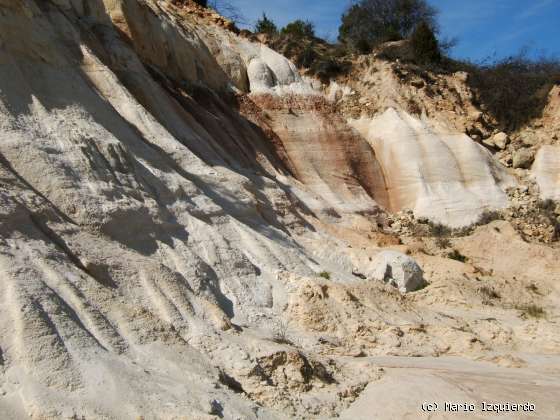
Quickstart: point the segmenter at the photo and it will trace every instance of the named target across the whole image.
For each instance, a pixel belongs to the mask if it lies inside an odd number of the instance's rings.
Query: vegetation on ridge
[[[257,22],[254,29],[257,33],[266,34],[269,46],[290,59],[300,68],[305,70],[308,75],[317,77],[325,82],[349,71],[351,67],[351,59],[357,54],[367,54],[384,41],[409,39],[418,63],[427,64],[440,61],[446,43],[441,43],[437,38],[436,21],[437,11],[427,4],[425,0],[392,0],[388,1],[372,0],[362,0],[350,7],[342,17],[342,24],[339,31],[339,42],[334,44],[317,37],[313,23],[308,21],[295,20],[279,30],[274,22],[264,14]]]
[[[369,52],[375,47],[385,42],[405,39],[412,35],[417,28],[421,24],[433,33],[436,26],[437,11],[424,0],[360,0],[349,7],[342,17],[342,23],[339,29],[339,40],[349,47],[361,52]]]
[[[548,101],[548,94],[553,86],[560,83],[560,60],[546,57],[531,58],[528,49],[522,49],[518,54],[501,59],[488,59],[481,63],[462,63],[470,75],[468,82],[475,93],[475,102],[495,118],[503,130],[512,131],[519,128],[533,119],[541,116],[542,112]]]
[[[290,59],[307,74],[326,82],[350,71],[352,61],[356,54],[367,54],[377,50],[379,58],[390,60],[398,58],[402,64],[439,73],[466,71],[469,75],[467,82],[474,92],[474,103],[495,120],[500,129],[508,131],[516,130],[533,119],[541,116],[552,86],[560,82],[560,60],[544,57],[532,58],[527,50],[503,59],[488,59],[482,62],[459,61],[449,58],[449,51],[456,41],[443,40],[438,35],[438,11],[425,0],[356,0],[343,14],[337,43],[330,43],[316,36],[313,24],[309,21],[295,20],[279,30],[273,21],[264,14],[254,27],[257,33],[267,34],[269,46]],[[379,49],[388,41],[403,41],[402,49],[411,52],[404,54],[398,51],[393,55]]]

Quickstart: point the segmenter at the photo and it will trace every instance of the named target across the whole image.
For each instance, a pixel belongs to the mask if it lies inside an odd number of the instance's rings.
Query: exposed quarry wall
[[[556,338],[554,328],[535,335],[496,325],[465,328],[461,319],[443,318],[429,305],[447,302],[443,293],[434,297],[422,291],[408,300],[388,285],[367,277],[383,244],[413,253],[384,230],[384,210],[413,209],[418,215],[454,226],[470,225],[484,210],[505,206],[504,188],[512,182],[484,150],[463,134],[435,129],[429,116],[410,116],[397,100],[388,111],[360,119],[346,118],[317,83],[301,76],[287,58],[235,34],[223,19],[190,3],[149,0],[0,0],[0,414],[1,418],[123,418],[143,416],[147,418],[277,418],[339,415],[380,372],[333,361],[329,358],[396,351],[406,355],[472,354],[484,348],[480,342],[489,329],[495,336],[488,349],[503,348],[514,342],[522,349],[546,349]],[[479,274],[448,259],[423,253],[427,281],[443,283]],[[547,267],[546,279],[556,274],[548,262],[558,260],[554,250],[533,249],[501,225],[510,245],[507,252],[523,254]],[[537,159],[545,191],[557,164],[546,155]],[[514,299],[529,299],[531,275],[520,267],[515,282],[525,282]],[[465,289],[469,299],[480,299],[472,277]],[[287,323],[297,331],[294,343],[286,337]]]
[[[299,163],[298,173],[303,183],[315,184],[317,193],[326,196],[338,211],[371,211],[376,202],[385,208],[394,211],[409,207],[421,216],[456,226],[473,223],[487,209],[500,208],[505,205],[505,195],[499,186],[511,185],[511,179],[503,182],[506,177],[488,158],[478,159],[479,155],[470,156],[466,153],[455,153],[453,158],[459,167],[471,164],[467,160],[481,166],[466,174],[467,178],[476,172],[483,174],[479,180],[463,179],[454,168],[450,179],[457,181],[456,188],[429,188],[429,192],[408,193],[417,187],[410,177],[392,177],[390,193],[387,189],[387,181],[374,154],[388,156],[394,152],[378,144],[374,152],[360,137],[371,137],[371,133],[357,132],[338,117],[330,118],[334,111],[322,109],[320,92],[300,76],[293,64],[264,45],[252,43],[216,26],[196,24],[192,15],[163,2],[118,1],[106,3],[108,12],[122,33],[129,34],[130,42],[143,61],[151,64],[173,79],[201,83],[221,92],[231,84],[243,92],[249,92],[262,109],[269,108],[271,121],[265,121],[266,128],[271,128],[281,143],[274,146],[287,166]],[[423,154],[410,153],[404,160],[411,160],[407,168],[428,166],[424,163],[439,153],[435,150],[428,150]],[[384,82],[380,89],[399,89],[398,83],[386,75],[377,77]],[[472,141],[464,135],[456,142],[462,150],[476,150]],[[448,183],[445,170],[433,174],[429,183]],[[273,106],[268,95],[292,98]],[[432,139],[451,137],[444,131],[432,131],[430,135]],[[383,99],[384,103],[399,106],[396,95],[385,92],[379,96],[395,96],[394,101]],[[398,144],[401,134],[391,135],[392,126],[388,121],[386,131]],[[169,17],[171,24],[161,29],[161,14]],[[314,152],[329,149],[330,153],[319,155]],[[443,169],[450,155],[440,160]],[[314,163],[315,158],[326,158],[328,161]],[[312,182],[310,172],[320,172]],[[391,199],[391,191],[403,190]],[[336,157],[336,150],[343,150],[343,156]],[[228,149],[227,154],[236,155],[236,150]],[[283,115],[272,115],[277,108]],[[300,116],[295,113],[295,109],[302,109]],[[311,148],[312,153],[306,153],[305,148]],[[340,187],[348,189],[338,194]],[[454,86],[456,93],[462,88]],[[151,107],[154,113],[159,107]],[[136,96],[153,97],[149,94]],[[264,94],[265,100],[257,99]],[[221,133],[212,133],[216,138]]]
[[[507,199],[504,189],[514,184],[513,178],[494,162],[489,152],[481,146],[476,144],[466,135],[458,133],[445,133],[432,129],[424,122],[407,114],[390,108],[381,115],[371,119],[354,120],[351,124],[368,139],[380,162],[387,187],[390,210],[412,209],[417,216],[435,220],[451,226],[462,226],[475,223],[485,210],[506,207]]]

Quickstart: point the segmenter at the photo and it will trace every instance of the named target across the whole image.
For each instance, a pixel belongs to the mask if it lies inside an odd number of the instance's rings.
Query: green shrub
[[[410,38],[411,47],[414,54],[415,60],[418,64],[428,64],[440,62],[442,57],[438,41],[432,28],[427,22],[421,22],[415,29]]]
[[[455,249],[447,255],[448,257],[448,258],[464,263],[467,261],[467,257],[460,253],[458,250]]]
[[[501,298],[500,294],[493,289],[487,286],[482,286],[479,290],[482,295],[487,298],[492,299],[499,299]]]
[[[452,233],[452,229],[445,225],[439,223],[431,222],[433,221],[428,221],[428,222],[429,229],[431,236],[438,237],[446,237],[451,235]]]
[[[340,74],[344,73],[349,70],[349,64],[345,62],[341,62],[331,57],[322,57],[314,61],[310,73],[314,75],[318,78],[324,83],[326,83],[331,79],[335,77]]]
[[[360,39],[355,42],[355,48],[359,54],[367,54],[371,53],[372,49],[372,46],[370,42],[365,39]]]
[[[323,271],[319,273],[319,277],[321,277],[325,279],[330,280],[331,276],[331,274],[330,273],[326,271]]]
[[[541,307],[537,305],[533,304],[528,304],[530,305],[521,305],[516,307],[516,309],[520,310],[524,316],[526,316],[534,318],[544,318],[546,315],[546,311]]]
[[[204,7],[207,7],[208,3],[207,5],[208,1],[206,0],[194,0],[194,2]]]
[[[451,247],[452,244],[449,238],[445,237],[438,237],[435,242],[438,247],[442,249],[448,248]]]
[[[296,56],[295,63],[298,67],[310,68],[317,59],[318,55],[310,42],[304,48],[302,52]]]
[[[494,221],[499,220],[503,220],[503,216],[502,215],[499,211],[491,210],[485,210],[480,216],[477,221],[476,224],[481,226],[486,225]]]
[[[281,32],[284,35],[291,35],[297,38],[315,38],[315,33],[314,24],[309,21],[304,21],[299,19],[290,23],[283,28]]]
[[[263,13],[262,18],[258,20],[255,26],[255,32],[259,33],[263,33],[271,35],[277,34],[278,32],[277,26],[275,24],[272,20],[268,19],[268,18],[265,13]]]

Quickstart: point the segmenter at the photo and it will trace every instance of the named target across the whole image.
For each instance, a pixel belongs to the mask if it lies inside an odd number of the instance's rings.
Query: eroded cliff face
[[[412,208],[418,215],[454,226],[472,224],[485,210],[507,206],[504,189],[515,182],[482,147],[460,133],[452,118],[411,115],[400,101],[396,81],[389,90],[394,97],[375,112],[350,113],[352,86],[326,87],[300,76],[293,64],[265,46],[238,36],[226,20],[187,1],[125,0],[0,0],[0,386],[0,416],[7,418],[129,418],[269,418],[333,416],[343,413],[369,384],[373,388],[384,375],[375,356],[391,354],[400,356],[481,355],[496,364],[531,364],[512,352],[553,353],[559,342],[556,320],[558,249],[525,243],[505,221],[478,228],[476,240],[490,248],[475,247],[467,238],[453,239],[455,247],[470,259],[467,264],[450,259],[431,242],[403,244],[387,227],[386,212]],[[371,279],[372,257],[388,246],[416,257],[430,286],[405,297],[389,285]],[[506,373],[541,400],[543,387],[532,382],[529,368]],[[539,301],[553,320],[519,319],[518,308]],[[557,409],[551,399],[542,403],[544,415]],[[491,282],[495,295],[481,289],[482,280]],[[557,377],[551,376],[547,390],[557,390]],[[518,261],[511,268],[503,264],[505,256]],[[372,85],[361,96],[379,94]],[[541,360],[530,369],[547,369]],[[528,269],[527,260],[541,269]]]
[[[362,130],[357,130],[349,112],[337,113],[331,97],[323,95],[320,83],[301,77],[292,63],[262,44],[253,43],[215,25],[200,25],[197,9],[187,5],[177,8],[165,2],[112,2],[106,4],[107,12],[144,62],[161,72],[175,83],[201,83],[219,93],[232,86],[243,97],[246,93],[265,117],[253,121],[264,130],[271,129],[277,142],[273,142],[284,164],[297,172],[296,177],[324,197],[328,197],[335,210],[345,212],[372,212],[376,203],[393,212],[408,208],[415,210],[419,217],[427,217],[439,222],[456,226],[472,224],[486,210],[504,207],[506,202],[503,188],[513,183],[492,161],[477,155],[476,148],[484,150],[465,136],[460,138],[459,147],[472,150],[471,154],[452,152],[450,157],[444,139],[463,131],[477,112],[469,101],[469,92],[461,83],[461,76],[445,83],[446,92],[433,93],[443,97],[439,100],[422,91],[408,92],[407,81],[411,76],[397,72],[383,65],[364,63],[366,77],[356,77],[360,82],[350,85],[361,92],[361,98],[376,104],[378,112],[387,109],[395,109],[409,121],[400,125],[400,134],[392,137],[410,136],[412,148],[423,148],[423,141],[404,125],[425,125],[430,134],[441,146],[429,151],[430,159],[438,159],[442,164],[439,172],[432,176],[419,170],[416,175],[427,180],[419,189],[415,187],[416,182],[406,174],[407,168],[430,167],[427,154],[411,153],[399,159],[386,143],[376,142],[376,131],[384,130],[390,133],[395,127],[393,121],[377,119],[373,130],[365,130],[364,112],[360,113]],[[448,159],[456,160],[458,167],[469,165],[473,157],[479,167],[475,169],[489,176],[476,181],[468,170],[462,176],[453,168],[446,174],[445,166]],[[410,100],[427,104],[424,108],[431,110],[418,118],[409,114]],[[160,32],[161,16],[165,16],[174,24]],[[457,189],[441,187],[449,179],[457,180]],[[443,203],[430,210],[424,203],[435,200]],[[329,153],[315,153],[328,147]],[[311,180],[312,172],[317,172],[316,180]],[[392,192],[404,189],[404,195]],[[458,97],[451,101],[444,96]],[[226,150],[231,156],[236,150]],[[369,68],[374,76],[366,74]]]
[[[463,226],[477,222],[482,211],[504,207],[508,204],[504,188],[514,185],[514,180],[493,159],[486,149],[472,141],[467,135],[455,132],[442,132],[415,118],[404,112],[399,112],[391,108],[373,119],[363,118],[351,122],[369,141],[382,166],[389,197],[391,211],[400,211],[404,209],[412,209],[417,217],[422,217],[442,222],[450,226]]]

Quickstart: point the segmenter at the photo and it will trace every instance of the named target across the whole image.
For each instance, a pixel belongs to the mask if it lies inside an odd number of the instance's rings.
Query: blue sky
[[[451,54],[456,57],[480,60],[490,56],[504,57],[513,54],[525,46],[544,54],[560,57],[560,0],[429,0],[440,12],[441,34],[445,37],[457,37],[459,42]],[[298,18],[311,20],[316,26],[318,35],[332,40],[336,39],[341,15],[351,0],[229,0],[242,11],[250,27],[264,12],[280,26]]]

